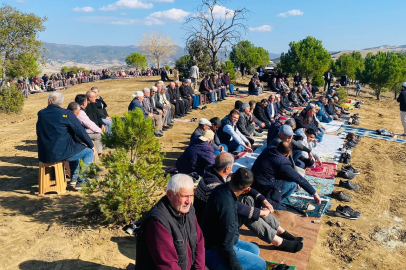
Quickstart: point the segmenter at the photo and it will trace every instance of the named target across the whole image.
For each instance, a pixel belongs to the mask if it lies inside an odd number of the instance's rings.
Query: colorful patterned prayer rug
[[[334,163],[325,162],[321,165],[323,166],[317,166],[314,168],[307,168],[305,171],[306,175],[312,176],[320,178],[329,179],[334,179],[336,174],[337,165]]]
[[[401,143],[406,143],[406,138],[403,136],[399,134],[395,134],[395,137],[383,136],[377,134],[375,130],[368,129],[359,127],[345,125],[339,129],[339,132],[345,133],[349,133],[350,132],[355,134],[361,136],[372,138],[389,141]]]
[[[278,263],[266,261],[266,270],[271,270],[275,267],[281,264],[282,263]],[[294,270],[297,268],[294,266],[289,266]]]
[[[328,179],[318,178],[313,176],[305,175],[305,178],[316,191],[322,199],[328,200],[331,199],[331,195],[333,191],[334,187],[335,179]],[[311,196],[301,187],[299,190],[292,194],[292,196],[296,197]]]
[[[283,200],[282,203],[291,205],[293,207],[297,209],[299,209],[303,211],[310,217],[320,217],[326,213],[332,206],[332,202],[326,201],[327,200],[322,200],[320,205],[316,205],[314,202],[313,198],[305,197],[294,197],[293,195]],[[301,214],[299,212],[293,209],[287,207],[286,210],[293,213],[297,214]],[[314,205],[314,210],[305,210],[308,209],[310,203],[313,207]]]

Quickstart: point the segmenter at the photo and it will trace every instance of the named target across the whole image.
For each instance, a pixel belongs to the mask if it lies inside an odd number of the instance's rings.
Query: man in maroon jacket
[[[192,204],[194,195],[194,183],[190,176],[183,174],[177,174],[170,179],[167,186],[167,193],[149,212],[141,225],[139,233],[137,235],[136,260],[136,270],[188,270],[192,269],[199,270],[205,270],[205,257],[204,240],[202,232],[197,222],[194,209]]]

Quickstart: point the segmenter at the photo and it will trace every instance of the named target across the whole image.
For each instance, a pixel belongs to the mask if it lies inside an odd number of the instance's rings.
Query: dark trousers
[[[328,85],[328,88],[327,89],[330,89],[330,85],[331,81],[325,81],[324,90],[325,92],[326,90],[326,86]]]
[[[184,112],[184,105],[183,101],[175,100],[177,101],[172,102],[172,103],[175,107],[175,115],[179,116],[183,116],[184,115],[183,110]]]

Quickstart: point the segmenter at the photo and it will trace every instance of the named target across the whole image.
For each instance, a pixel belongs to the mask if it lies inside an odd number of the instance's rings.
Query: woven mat
[[[406,143],[406,137],[399,134],[395,134],[395,137],[393,137],[378,135],[375,130],[368,129],[354,126],[343,125],[339,130],[339,132],[345,133],[349,133],[350,132],[360,136],[372,138],[389,141],[401,143]]]
[[[288,204],[294,207],[302,210],[306,212],[306,214],[310,217],[320,217],[324,215],[332,206],[332,202],[328,201],[323,198],[320,205],[316,205],[313,198],[312,198],[305,196],[298,196],[294,194],[291,196],[283,200],[282,203],[287,204]],[[301,213],[299,213],[293,209],[287,208],[287,212],[288,211],[298,215]],[[309,204],[313,205],[316,208],[313,210],[306,210]],[[328,180],[331,181],[333,180]]]
[[[244,98],[248,96],[242,95],[228,95],[228,97],[240,98]]]
[[[332,198],[331,197],[334,187],[335,179],[325,179],[312,176],[305,175],[305,178],[316,191],[322,199],[328,200]],[[292,194],[292,196],[299,197],[309,197],[314,198],[308,194],[303,188],[300,188],[299,190]]]
[[[307,168],[305,171],[306,175],[312,176],[320,178],[329,179],[334,179],[336,174],[337,166],[335,163],[324,162],[322,165],[323,166],[317,166],[314,168]]]
[[[281,263],[278,263],[266,261],[266,270],[271,270],[275,267],[279,265],[281,265]],[[294,270],[297,268],[294,266],[289,266]]]
[[[240,230],[240,239],[257,244],[260,248],[260,257],[267,261],[278,262],[278,263],[283,262],[286,264],[296,266],[296,270],[306,270],[314,244],[315,245],[320,227],[320,223],[318,224],[312,223],[313,218],[308,217],[306,218],[284,211],[276,211],[274,215],[281,224],[281,226],[289,232],[296,236],[300,236],[304,237],[304,248],[299,252],[294,254],[275,250],[273,246],[261,240],[255,236],[244,226]]]

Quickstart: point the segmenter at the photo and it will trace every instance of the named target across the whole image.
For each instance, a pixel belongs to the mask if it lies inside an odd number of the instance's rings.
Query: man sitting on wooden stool
[[[95,148],[92,141],[79,121],[73,112],[59,107],[63,104],[64,98],[62,93],[54,92],[49,95],[48,102],[48,107],[38,112],[38,120],[36,126],[38,150],[38,156],[41,163],[53,163],[65,160],[69,162],[71,173],[71,178],[70,185],[75,185],[76,190],[80,190],[85,179],[78,179],[79,161],[81,158],[86,166],[92,162]],[[77,141],[75,137],[76,135],[84,144]]]

